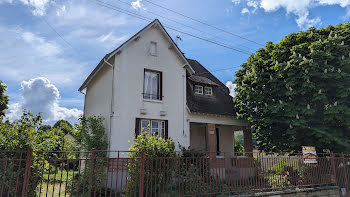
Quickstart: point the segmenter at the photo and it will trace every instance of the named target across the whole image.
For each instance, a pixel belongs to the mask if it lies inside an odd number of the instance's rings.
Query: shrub
[[[152,186],[153,187],[152,191],[146,187],[143,188],[143,194],[149,196],[153,196],[157,193],[167,190],[168,184],[165,183],[170,180],[175,167],[175,163],[177,155],[175,149],[175,143],[170,139],[165,139],[155,135],[150,136],[148,131],[143,131],[142,135],[134,136],[134,144],[130,146],[129,150],[132,151],[128,155],[130,158],[128,165],[128,169],[129,173],[128,182],[126,190],[127,196],[130,196],[134,194],[139,192],[141,161],[141,159],[144,159],[144,178],[144,185]],[[161,157],[163,160],[156,159]]]
[[[107,160],[105,159],[107,156],[107,151],[103,151],[108,149],[108,142],[106,132],[103,123],[104,118],[100,116],[96,116],[84,117],[84,116],[79,119],[79,124],[74,127],[78,130],[73,133],[77,140],[76,141],[80,147],[84,150],[93,152],[86,152],[85,154],[81,154],[80,157],[89,158],[95,157],[93,160],[87,160],[84,162],[84,169],[82,169],[80,180],[75,179],[70,187],[73,187],[71,191],[79,191],[79,193],[86,192],[86,195],[88,195],[89,183],[90,174],[92,171],[92,184],[98,188],[105,187],[105,181],[107,176],[106,172],[107,164]],[[93,151],[91,150],[103,150],[101,151]],[[95,192],[93,187],[91,192]]]

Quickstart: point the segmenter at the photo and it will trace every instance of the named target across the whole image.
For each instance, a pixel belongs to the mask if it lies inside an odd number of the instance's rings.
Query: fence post
[[[91,197],[92,182],[93,174],[94,163],[95,155],[94,156],[95,152],[95,149],[92,149],[90,163],[90,174],[89,181],[88,196]]]
[[[348,179],[347,174],[348,176],[347,172],[347,168],[346,166],[344,153],[341,154],[342,158],[344,171],[344,179],[346,191],[347,194],[349,191]]]
[[[28,148],[27,151],[26,159],[26,163],[24,177],[22,191],[22,197],[27,197],[28,193],[29,178],[30,174],[31,166],[32,155],[33,151],[32,148]]]
[[[337,174],[335,164],[335,157],[333,151],[331,154],[331,162],[332,170],[334,174],[333,175],[335,185],[338,186],[337,181]]]
[[[145,150],[142,150],[141,154],[140,173],[139,188],[139,197],[143,197],[144,179],[144,175],[145,159]]]

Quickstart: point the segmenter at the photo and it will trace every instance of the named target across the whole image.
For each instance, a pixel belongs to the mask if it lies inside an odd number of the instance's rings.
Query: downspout
[[[111,140],[112,124],[112,119],[114,115],[113,107],[114,101],[114,66],[111,64],[105,59],[104,58],[104,63],[105,63],[110,66],[112,67],[112,89],[111,93],[110,110],[110,117],[109,126],[110,132],[109,130],[109,135],[108,150],[110,150],[111,146]]]
[[[183,100],[182,104],[183,114],[182,127],[183,125],[183,136],[185,136],[185,102],[187,101],[186,94],[186,76],[184,75],[182,75],[183,79]],[[185,71],[186,73],[186,70]],[[187,107],[187,104],[186,105]]]

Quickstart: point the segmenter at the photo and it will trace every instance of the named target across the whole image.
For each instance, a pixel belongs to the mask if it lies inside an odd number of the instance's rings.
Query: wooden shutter
[[[159,81],[160,85],[159,83],[160,89],[160,94],[159,92],[160,96],[160,100],[162,100],[163,94],[163,89],[162,91],[163,87],[163,84],[162,86],[163,79],[162,72],[159,73],[159,79],[160,77]]]
[[[135,125],[135,133],[137,137],[140,133],[140,118],[136,118]]]
[[[168,120],[165,120],[165,139],[168,139]]]

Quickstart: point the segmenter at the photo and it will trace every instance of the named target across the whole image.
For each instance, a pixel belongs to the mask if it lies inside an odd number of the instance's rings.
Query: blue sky
[[[43,112],[44,119],[50,123],[59,119],[67,119],[74,122],[83,109],[84,96],[76,90],[104,55],[117,47],[135,33],[149,23],[101,6],[94,0],[0,0],[0,80],[7,84],[10,98],[10,108],[7,112],[10,119],[16,119],[24,108],[37,112]],[[350,0],[204,0],[150,0],[150,1],[230,32],[262,44],[268,41],[277,42],[284,36],[294,32],[304,30],[310,26],[322,27],[350,21]],[[205,38],[217,41],[252,53],[262,46],[215,29],[155,6],[144,0],[103,0],[107,3],[150,18],[159,18],[163,25],[175,27],[180,30]],[[169,34],[174,38],[179,35],[183,41],[177,40],[179,46],[188,58],[196,59],[200,62],[210,71],[233,68],[212,73],[224,83],[233,80],[235,72],[249,55],[205,42],[172,30],[168,29]],[[150,11],[187,25],[187,27],[161,17],[152,15]]]

